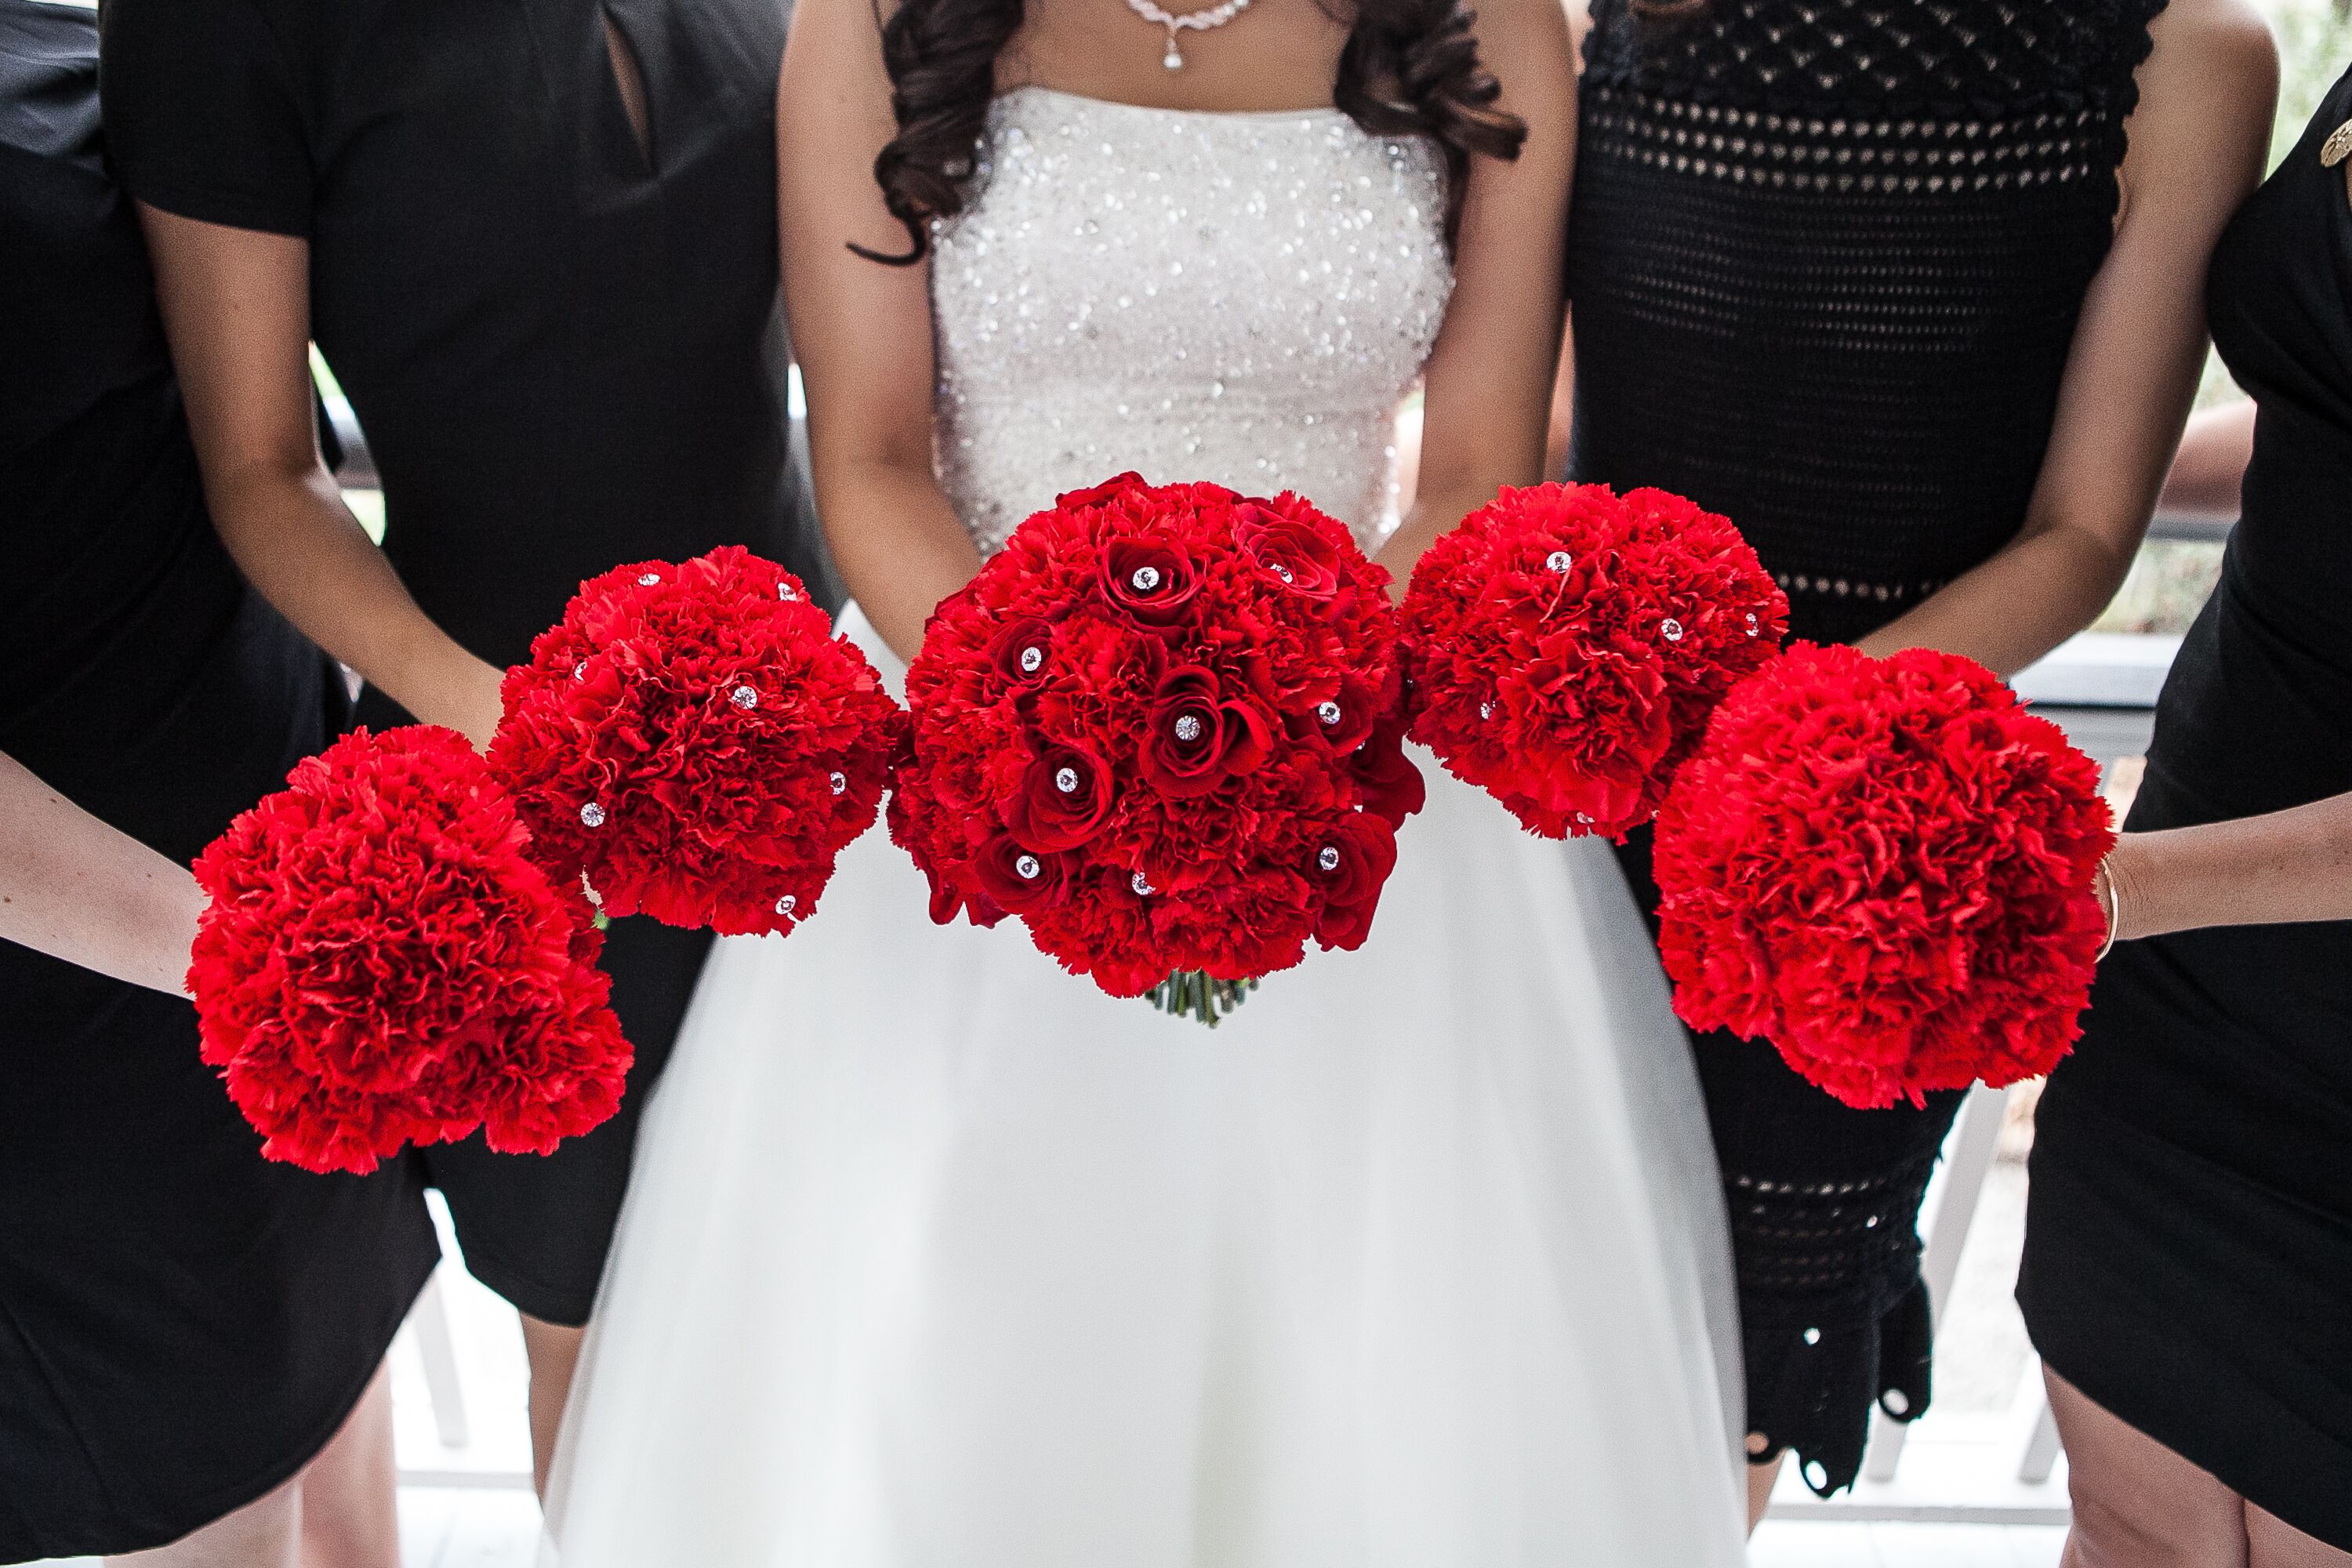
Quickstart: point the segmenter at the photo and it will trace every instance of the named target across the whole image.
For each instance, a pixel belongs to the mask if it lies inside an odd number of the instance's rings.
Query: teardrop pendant
[[[1183,68],[1184,62],[1173,34],[1171,32],[1162,63],[1164,68],[1171,72],[1179,70]]]

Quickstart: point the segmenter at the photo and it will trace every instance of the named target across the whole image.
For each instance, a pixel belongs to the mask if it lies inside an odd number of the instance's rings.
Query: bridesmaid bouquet
[[[1654,816],[1676,769],[1697,746],[1710,713],[1735,682],[1772,658],[1787,631],[1787,600],[1730,522],[1664,490],[1637,489],[1622,498],[1603,485],[1507,488],[1423,552],[1403,606],[1413,706],[1410,737],[1432,748],[1456,776],[1494,795],[1531,831],[1545,837],[1622,836]]]
[[[1695,1028],[1727,1026],[1744,1037],[1769,1037],[1795,1070],[1849,1106],[1876,1109],[1979,1079],[1998,1087],[2047,1072],[2077,1039],[2105,926],[2094,875],[2115,839],[2095,765],[1987,670],[1964,658],[1921,648],[1874,660],[1849,647],[1801,644],[1730,693],[1676,781],[1658,820],[1654,868],[1662,893],[1660,945],[1681,1018]]]
[[[729,545],[679,565],[654,561],[622,566],[583,584],[559,625],[535,639],[530,662],[509,671],[502,690],[505,713],[489,752],[491,768],[513,796],[541,862],[614,917],[642,911],[667,923],[734,934],[789,931],[813,913],[841,849],[874,824],[905,719],[862,654],[839,637],[797,579],[778,566]]]
[[[1293,495],[1254,500],[1211,484],[1148,485],[1130,472],[1028,518],[969,585],[935,613],[907,682],[914,734],[889,806],[891,833],[929,878],[934,921],[1022,919],[1037,947],[1117,997],[1139,996],[1213,1026],[1263,975],[1299,963],[1310,936],[1327,949],[1361,944],[1395,857],[1394,829],[1423,803],[1422,779],[1402,751],[1401,670],[1384,573],[1362,555],[1343,526]]]
[[[606,1120],[617,1107],[633,1054],[606,1003],[609,982],[591,963],[600,943],[585,909],[526,855],[528,835],[485,763],[456,731],[421,726],[373,734],[361,729],[294,768],[287,787],[240,816],[194,865],[211,903],[201,920],[188,978],[200,1024],[203,1060],[223,1069],[231,1099],[265,1140],[263,1154],[316,1172],[366,1172],[406,1144],[454,1140],[482,1127],[494,1151],[543,1152]]]

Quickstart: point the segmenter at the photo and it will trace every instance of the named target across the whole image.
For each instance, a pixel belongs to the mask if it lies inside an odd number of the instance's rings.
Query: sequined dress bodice
[[[1293,489],[1348,523],[1368,546],[1392,522],[1393,415],[1420,375],[1450,295],[1442,161],[1423,142],[1370,136],[1338,110],[1208,113],[1150,109],[1024,88],[995,100],[967,210],[937,226],[931,285],[938,365],[936,465],[948,495],[985,554],[1055,495],[1132,468],[1151,481],[1213,480],[1255,495]]]

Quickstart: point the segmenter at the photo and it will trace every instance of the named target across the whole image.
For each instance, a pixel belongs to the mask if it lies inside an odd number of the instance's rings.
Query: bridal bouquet
[[[1590,835],[1621,837],[1655,815],[1675,770],[1697,745],[1712,710],[1736,681],[1772,658],[1787,631],[1787,600],[1730,522],[1664,490],[1553,484],[1508,489],[1429,548],[1417,564],[1404,607],[1412,705],[1412,738],[1431,747],[1457,776],[1495,795],[1530,831],[1549,837]]]
[[[1261,976],[1300,963],[1307,940],[1349,950],[1363,942],[1395,855],[1394,828],[1423,802],[1421,776],[1402,752],[1401,674],[1385,574],[1362,555],[1343,526],[1293,495],[1258,501],[1206,483],[1152,487],[1129,473],[1029,518],[971,584],[936,612],[907,681],[914,739],[891,797],[890,830],[930,879],[932,918],[945,924],[961,910],[977,925],[1019,916],[1040,949],[1115,996],[1139,996],[1213,1026]]]
[[[483,1127],[492,1150],[542,1152],[606,1120],[617,1107],[633,1054],[606,1003],[609,981],[591,963],[600,942],[584,906],[525,855],[527,834],[488,767],[456,731],[419,726],[374,734],[361,729],[292,770],[288,787],[243,814],[194,862],[195,876],[213,901],[202,917],[187,980],[198,1011],[204,1061],[223,1069],[231,1098],[264,1139],[264,1155],[313,1170],[365,1173],[405,1144],[453,1140]]]
[[[502,691],[506,710],[488,756],[530,831],[534,856],[614,917],[642,911],[672,925],[712,928],[724,934],[789,931],[813,912],[842,848],[874,824],[905,719],[862,654],[833,634],[828,618],[789,572],[730,545],[678,565],[656,561],[622,566],[583,584],[559,625],[535,639],[530,662],[509,671]]]
[[[1654,866],[1662,898],[1660,945],[1681,1017],[1695,1028],[1727,1026],[1745,1037],[1769,1037],[1795,1070],[1850,1106],[1876,1108],[1982,1079],[1996,1088],[2048,1071],[2077,1038],[2105,925],[2093,879],[2114,837],[2095,765],[1989,672],[1965,658],[1916,648],[1877,661],[1848,647],[1801,645],[1729,694],[1676,781],[1658,820]]]

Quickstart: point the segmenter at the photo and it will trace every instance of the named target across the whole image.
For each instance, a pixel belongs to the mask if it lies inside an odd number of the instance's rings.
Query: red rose
[[[1170,627],[1182,618],[1201,586],[1201,576],[1188,551],[1179,542],[1145,538],[1119,537],[1105,542],[1099,558],[1102,592],[1108,600],[1142,626]]]
[[[1052,648],[1053,628],[1049,623],[1039,617],[1024,616],[1007,621],[988,645],[988,657],[999,674],[1014,688],[1032,686],[1044,678]]]
[[[1392,827],[1401,826],[1406,817],[1420,811],[1425,804],[1425,784],[1416,764],[1405,755],[1402,745],[1404,722],[1393,714],[1377,725],[1364,745],[1350,757],[1350,766],[1365,810],[1387,821]]]
[[[1353,951],[1368,937],[1382,888],[1396,861],[1394,833],[1387,820],[1368,813],[1343,818],[1314,853],[1312,876],[1324,889],[1327,901],[1314,935],[1323,947]]]
[[[1142,777],[1161,794],[1174,799],[1195,798],[1214,792],[1227,778],[1249,773],[1265,763],[1271,749],[1271,728],[1262,710],[1247,699],[1227,699],[1213,671],[1196,665],[1170,671],[1158,685],[1150,723],[1151,733],[1138,760]]]
[[[1294,495],[1249,501],[1210,483],[1148,486],[1128,475],[1026,519],[968,586],[939,605],[907,678],[912,742],[897,765],[889,830],[930,877],[934,919],[964,911],[977,924],[1015,912],[1037,948],[1115,996],[1154,994],[1197,1016],[1230,1006],[1234,986],[1299,963],[1317,931],[1353,943],[1371,918],[1371,889],[1394,851],[1388,826],[1420,803],[1420,781],[1395,736],[1402,684],[1395,616],[1381,573],[1339,523]],[[1052,638],[1034,672],[1019,663],[1046,626]],[[1327,841],[1341,861],[1328,875],[1315,863]]]
[[[1034,851],[1006,835],[997,835],[981,847],[972,857],[971,867],[974,880],[988,898],[1005,911],[1024,915],[1055,907],[1066,900],[1071,872],[1069,858],[1061,853]]]
[[[1129,491],[1147,488],[1139,473],[1129,470],[1120,474],[1096,487],[1066,492],[1056,497],[1055,506],[1059,510],[1076,511],[1097,505]]]
[[[1004,807],[1005,826],[1028,847],[1045,852],[1073,849],[1098,834],[1108,819],[1114,799],[1114,781],[1109,769],[1091,752],[1077,746],[1049,745],[1035,757]]]
[[[1334,752],[1344,756],[1363,744],[1382,715],[1394,711],[1398,704],[1393,698],[1384,700],[1360,680],[1343,678],[1339,690],[1297,716],[1292,729],[1301,736],[1313,735]]]
[[[1302,522],[1275,515],[1254,504],[1236,508],[1234,538],[1255,566],[1291,592],[1319,603],[1329,603],[1340,587],[1338,552],[1328,540]]]

